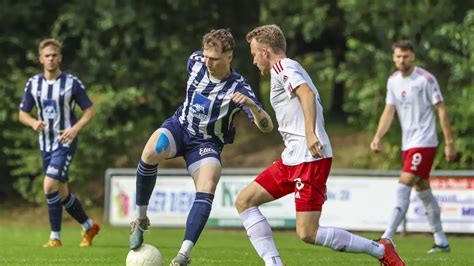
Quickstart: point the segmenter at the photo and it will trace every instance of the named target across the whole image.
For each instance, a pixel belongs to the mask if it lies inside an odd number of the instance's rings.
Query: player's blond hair
[[[56,47],[60,52],[62,47],[61,41],[60,43],[57,39],[52,38],[49,38],[41,40],[38,46],[38,53],[41,53],[41,50],[48,46],[52,46]]]
[[[207,48],[211,48],[220,47],[222,53],[230,51],[232,51],[234,47],[234,39],[230,31],[226,29],[218,29],[216,30],[212,30],[204,35],[202,39],[202,47],[203,49]]]
[[[267,45],[275,51],[273,52],[286,52],[286,40],[283,32],[280,27],[274,24],[269,24],[271,25],[266,25],[260,26],[247,33],[246,40],[250,43],[254,38],[258,42]]]

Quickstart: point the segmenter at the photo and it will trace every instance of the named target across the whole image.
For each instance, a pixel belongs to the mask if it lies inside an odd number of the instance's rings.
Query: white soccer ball
[[[148,244],[142,244],[142,246],[135,250],[130,250],[127,256],[126,261],[126,266],[163,266],[163,260],[162,256],[160,252],[157,248],[152,245]]]

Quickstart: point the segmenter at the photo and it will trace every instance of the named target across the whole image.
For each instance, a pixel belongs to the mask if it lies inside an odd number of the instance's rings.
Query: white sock
[[[433,195],[431,189],[421,191],[416,194],[422,202],[425,208],[427,214],[427,218],[434,236],[434,240],[436,245],[443,246],[449,245],[446,236],[443,231],[440,216],[440,209],[436,199]]]
[[[264,261],[266,266],[279,266],[284,265],[282,261],[273,239],[271,227],[265,217],[261,214],[260,210],[256,207],[252,207],[240,213],[240,217],[249,237],[252,244],[259,255]]]
[[[139,219],[143,220],[144,219],[147,217],[147,209],[148,205],[142,205],[137,207],[139,207]]]
[[[366,253],[378,259],[382,258],[385,250],[384,246],[378,243],[351,233],[347,231],[338,228],[328,227],[319,227],[317,232],[315,244],[323,246],[328,247],[336,251],[355,253]]]
[[[396,200],[396,204],[389,222],[389,226],[384,233],[381,238],[392,238],[395,233],[397,228],[405,217],[407,211],[409,206],[410,200],[411,187],[404,184],[398,183],[397,187]]]
[[[58,231],[51,231],[50,235],[50,239],[56,239],[60,240],[61,239],[60,232]]]
[[[186,255],[188,258],[190,255],[191,251],[194,246],[194,243],[192,241],[188,240],[184,240],[180,249],[178,253],[180,253]]]
[[[84,230],[87,231],[92,228],[93,224],[93,222],[90,218],[88,219],[83,223],[81,225]]]

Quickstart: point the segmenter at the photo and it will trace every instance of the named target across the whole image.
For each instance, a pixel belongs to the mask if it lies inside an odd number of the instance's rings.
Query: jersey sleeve
[[[285,89],[285,91],[290,98],[293,97],[293,93],[296,88],[302,84],[307,83],[297,65],[298,63],[293,61],[282,60],[276,63],[274,68],[282,70],[278,72],[277,77]]]
[[[89,97],[88,96],[85,87],[82,82],[78,79],[74,77],[73,90],[73,98],[80,107],[83,111],[84,110],[92,106],[93,104]]]
[[[396,99],[393,90],[392,91],[390,80],[387,81],[386,90],[387,88],[385,103],[388,105],[396,105]]]
[[[255,102],[258,107],[262,108],[264,108],[263,107],[262,103],[258,100],[250,85],[248,84],[246,80],[243,80],[236,89],[236,92],[239,92],[245,95]],[[251,122],[254,122],[254,118],[249,108],[246,106],[242,104],[238,104],[238,107],[244,111],[247,115]]]
[[[35,105],[35,101],[31,92],[32,82],[31,78],[27,83],[24,90],[24,94],[22,98],[20,106],[20,110],[24,111],[25,112],[31,112],[31,111]]]
[[[193,67],[196,62],[203,63],[204,63],[204,57],[202,51],[195,51],[189,56],[187,64],[187,70],[188,74],[191,74],[192,72]]]
[[[433,76],[431,76],[427,83],[427,89],[425,90],[427,93],[428,98],[432,105],[436,105],[438,103],[443,101],[444,100],[438,83],[435,77]]]

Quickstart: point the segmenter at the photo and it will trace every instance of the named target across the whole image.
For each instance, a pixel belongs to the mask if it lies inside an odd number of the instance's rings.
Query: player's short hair
[[[412,42],[409,40],[398,40],[397,42],[393,43],[392,48],[392,52],[397,48],[398,48],[404,51],[410,50],[410,51],[414,52],[414,50]]]
[[[286,40],[283,32],[280,27],[274,24],[269,24],[271,25],[266,25],[260,26],[247,33],[246,40],[250,43],[254,38],[257,42],[268,45],[271,48],[276,52],[286,52]]]
[[[221,47],[221,51],[222,53],[226,52],[233,51],[234,45],[234,39],[230,31],[226,29],[218,29],[216,30],[212,30],[204,35],[202,39],[202,49],[218,47]]]
[[[43,49],[48,46],[53,46],[59,49],[60,52],[63,44],[56,39],[52,38],[48,38],[46,39],[41,40],[38,46],[38,53],[40,53],[42,49]]]

